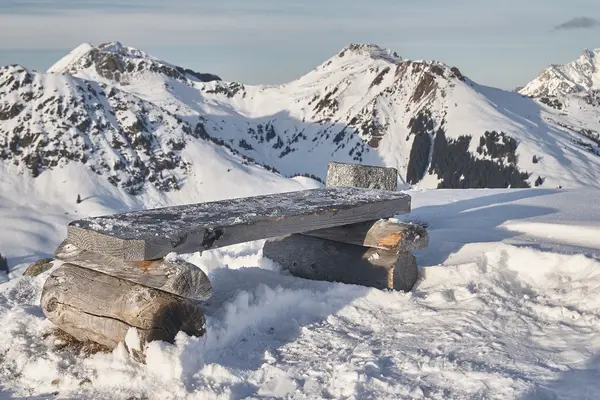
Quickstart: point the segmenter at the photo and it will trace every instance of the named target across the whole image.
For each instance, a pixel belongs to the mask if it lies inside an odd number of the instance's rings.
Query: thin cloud
[[[557,30],[562,30],[585,29],[591,29],[596,28],[600,26],[600,22],[596,19],[588,17],[577,17],[558,25],[554,28]]]
[[[205,45],[222,46],[235,45],[254,46],[258,43],[269,45],[285,42],[295,46],[305,43],[319,43],[324,36],[338,43],[369,40],[377,42],[373,37],[410,36],[421,26],[421,22],[407,18],[399,23],[398,17],[342,15],[338,17],[286,14],[274,18],[267,13],[260,14],[224,13],[217,10],[210,12],[191,11],[184,14],[177,10],[158,12],[154,10],[144,10],[134,13],[125,13],[108,10],[104,11],[74,10],[57,13],[17,14],[0,12],[0,51],[72,48],[84,42],[95,44],[117,39],[125,44],[143,49],[160,46],[196,46]],[[478,21],[468,26],[462,21],[443,21],[432,21],[434,26],[425,34],[419,33],[421,39],[433,39],[450,30],[457,35],[465,36],[499,24],[494,20]],[[0,59],[0,66],[5,62]]]

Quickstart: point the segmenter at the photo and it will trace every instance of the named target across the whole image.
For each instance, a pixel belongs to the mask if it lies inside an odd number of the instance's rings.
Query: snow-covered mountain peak
[[[68,71],[70,67],[75,65],[79,60],[87,54],[94,48],[91,44],[87,43],[82,43],[50,67],[47,71],[47,73],[62,73]]]
[[[592,60],[599,52],[600,54],[600,49],[593,49],[585,48],[582,52],[580,58],[585,58],[589,60]]]
[[[519,91],[521,94],[533,97],[558,97],[573,94],[584,93],[600,89],[600,49],[589,49],[585,48],[577,59],[569,63],[563,65],[557,64],[552,64],[547,68],[536,78]]]
[[[376,89],[374,94],[385,89],[393,90],[390,86],[404,86],[425,81],[422,86],[430,86],[433,81],[439,79],[449,81],[453,78],[465,79],[458,69],[437,61],[412,60],[404,59],[395,52],[374,44],[350,44],[307,74],[286,86],[293,89],[297,88],[306,89],[313,91],[317,85],[325,86],[325,92],[330,92],[332,88],[337,87],[339,92],[350,86],[362,86],[366,82],[366,89]]]
[[[157,58],[141,50],[131,47],[123,45],[121,42],[117,41],[113,41],[98,45],[98,49],[106,52],[110,52],[131,58],[141,58],[154,60],[159,61]]]
[[[171,65],[169,63],[162,61],[155,57],[141,50],[124,45],[118,41],[111,41],[95,46],[89,43],[83,43],[75,48],[64,57],[48,69],[47,73],[75,73],[90,64],[95,62],[99,55],[106,57],[113,55],[120,61],[125,61],[128,59],[145,59],[167,65]]]
[[[96,47],[88,43],[80,45],[48,69],[48,73],[63,74],[69,74],[85,79],[108,83],[118,83],[122,85],[127,85],[133,81],[143,79],[147,73],[158,74],[183,82],[207,82],[221,79],[214,74],[200,73],[174,65],[159,59],[141,50],[124,45],[117,41],[102,44]]]
[[[352,43],[344,48],[338,53],[338,57],[354,56],[365,57],[376,60],[379,59],[394,63],[402,62],[402,57],[395,52],[389,49],[383,48],[375,44],[362,44]]]
[[[359,74],[368,70],[388,68],[388,70],[402,62],[402,57],[392,50],[386,49],[374,44],[360,44],[352,43],[342,49],[335,55],[328,59],[318,66],[311,72],[304,76],[294,83],[305,82],[312,82],[316,79],[321,81],[321,75],[335,79],[354,74]]]

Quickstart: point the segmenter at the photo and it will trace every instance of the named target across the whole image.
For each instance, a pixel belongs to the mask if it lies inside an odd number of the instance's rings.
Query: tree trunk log
[[[368,247],[405,252],[407,251],[426,248],[428,244],[428,233],[423,227],[413,224],[397,222],[393,222],[386,220],[379,220],[340,226],[306,232],[302,234],[340,242]]]
[[[279,264],[293,275],[299,277],[309,279],[360,285],[382,289],[389,289],[405,291],[410,291],[418,279],[418,270],[415,257],[408,252],[399,252],[352,245],[304,235],[297,234],[266,241],[264,246],[263,255]]]
[[[115,277],[160,290],[193,300],[205,300],[211,297],[213,290],[209,279],[201,269],[190,263],[180,260],[167,261],[163,259],[152,261],[127,261],[117,258],[81,249],[66,240],[56,249],[54,256],[59,260],[71,263]]]
[[[205,319],[201,309],[193,302],[165,292],[133,283],[69,263],[65,263],[53,272],[44,285],[41,301],[43,311],[47,318],[60,328],[82,342],[88,340],[113,348],[123,341],[129,328],[135,326],[143,343],[158,340],[172,342],[179,330],[198,337],[205,332]]]

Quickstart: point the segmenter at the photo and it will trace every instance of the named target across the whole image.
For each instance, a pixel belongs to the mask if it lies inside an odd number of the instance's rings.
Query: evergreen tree
[[[1,252],[0,255],[0,271],[8,272],[8,263],[6,258],[2,256]]]

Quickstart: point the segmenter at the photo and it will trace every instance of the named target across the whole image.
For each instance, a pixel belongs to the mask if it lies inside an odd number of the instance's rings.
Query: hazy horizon
[[[396,52],[406,59],[434,59],[459,68],[465,75],[482,84],[510,89],[526,84],[550,64],[565,63],[576,59],[584,48],[600,48],[600,40],[593,40],[600,29],[600,5],[592,1],[575,0],[566,4],[557,0],[533,0],[526,3],[508,0],[500,4],[484,4],[471,0],[463,0],[449,4],[441,0],[429,0],[416,4],[387,0],[375,0],[367,4],[349,4],[340,0],[278,2],[274,0],[261,0],[251,4],[238,0],[225,0],[218,3],[177,0],[167,2],[132,0],[92,0],[84,3],[71,0],[4,0],[0,6],[0,65],[19,64],[32,69],[45,70],[81,43],[88,42],[96,45],[109,41],[117,41],[143,50],[169,62],[201,72],[215,73],[224,79],[251,84],[276,84],[290,81],[306,73],[351,43],[373,43]]]

